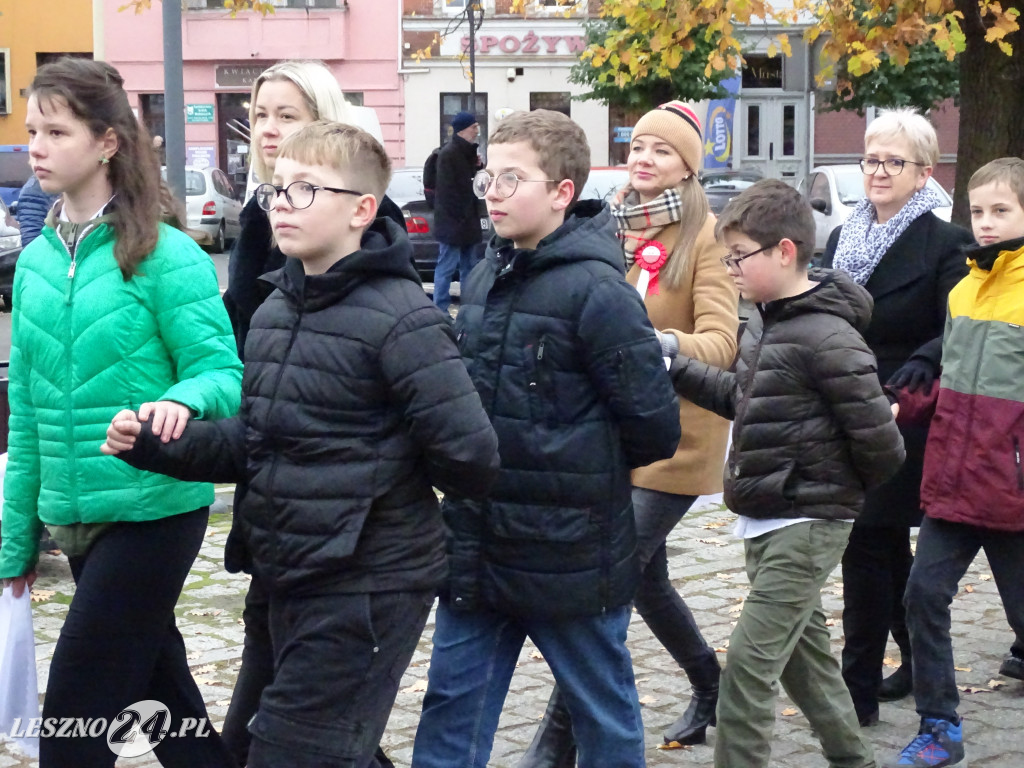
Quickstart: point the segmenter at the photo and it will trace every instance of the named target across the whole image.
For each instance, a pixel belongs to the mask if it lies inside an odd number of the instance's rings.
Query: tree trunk
[[[969,179],[976,170],[993,159],[1008,156],[1024,157],[1024,31],[1018,31],[1005,39],[1013,46],[1013,56],[1006,56],[997,45],[985,41],[985,30],[978,13],[977,0],[956,0],[956,8],[965,15],[962,24],[966,37],[966,48],[960,55],[960,91],[959,133],[953,220],[970,228],[969,205],[967,195]],[[1007,0],[1002,7],[1021,9],[1023,14],[1017,19],[1024,24],[1024,0]]]

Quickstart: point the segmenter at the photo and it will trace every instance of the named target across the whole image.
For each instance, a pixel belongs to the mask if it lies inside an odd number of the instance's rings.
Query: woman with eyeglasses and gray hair
[[[830,234],[822,266],[843,270],[874,297],[874,311],[864,338],[877,357],[879,381],[912,389],[930,388],[938,375],[948,293],[968,271],[961,248],[973,241],[970,232],[940,219],[932,210],[944,203],[926,184],[940,156],[936,131],[927,119],[909,107],[883,111],[865,132],[865,152],[861,161],[866,196],[855,208],[845,223]],[[862,727],[878,722],[878,702],[901,699],[912,692],[912,668],[902,600],[911,565],[910,528],[921,523],[919,492],[927,427],[901,427],[907,455],[904,465],[890,481],[867,493],[865,509],[855,523],[843,561],[845,643],[842,656],[843,673]],[[890,630],[901,651],[901,667],[883,682],[882,668]]]

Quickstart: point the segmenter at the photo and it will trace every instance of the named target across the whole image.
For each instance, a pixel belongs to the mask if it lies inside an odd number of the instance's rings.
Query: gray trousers
[[[851,524],[829,520],[797,523],[745,541],[746,570],[751,588],[731,638],[720,686],[714,759],[716,768],[756,768],[769,765],[778,680],[819,737],[827,764],[833,768],[875,768],[873,750],[861,732],[838,662],[833,656],[819,592],[840,560],[850,534]]]

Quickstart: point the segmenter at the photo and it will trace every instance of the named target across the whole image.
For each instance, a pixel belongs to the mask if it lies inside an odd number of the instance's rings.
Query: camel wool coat
[[[737,350],[738,296],[734,283],[719,259],[725,255],[725,247],[715,241],[714,231],[716,219],[711,213],[699,233],[682,283],[675,288],[668,288],[662,273],[657,295],[648,290],[645,302],[651,324],[659,331],[673,333],[678,339],[680,353],[725,370],[731,366]],[[680,397],[680,422],[682,437],[673,457],[633,470],[632,477],[633,486],[674,494],[699,495],[722,492],[723,488],[723,469],[730,422]],[[678,222],[664,229],[654,238],[663,244],[671,259],[680,229]],[[641,268],[635,262],[627,274],[627,282],[636,286]]]

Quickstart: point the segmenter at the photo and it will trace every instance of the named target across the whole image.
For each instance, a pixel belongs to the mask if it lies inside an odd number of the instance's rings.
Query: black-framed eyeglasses
[[[876,158],[862,158],[859,162],[860,168],[865,175],[875,175],[880,167],[887,176],[897,176],[901,174],[906,164],[922,166],[926,164],[913,161],[905,160],[898,158],[890,158],[883,161]]]
[[[299,210],[307,208],[312,205],[317,191],[322,190],[338,193],[360,196],[365,193],[347,189],[315,185],[305,181],[295,181],[285,187],[264,183],[257,186],[254,192],[258,206],[263,210],[268,212],[272,210],[278,195],[283,193],[289,205],[294,209]]]
[[[535,182],[556,183],[551,179],[521,179],[513,172],[503,172],[494,177],[487,170],[479,170],[473,179],[473,192],[480,199],[484,199],[493,180],[497,195],[504,199],[510,198],[515,192],[519,183],[524,182]]]
[[[777,247],[778,243],[776,243],[751,252],[743,255],[735,255],[730,252],[729,255],[720,259],[721,263],[727,268],[733,269],[737,272],[741,272],[741,262],[749,258]]]

